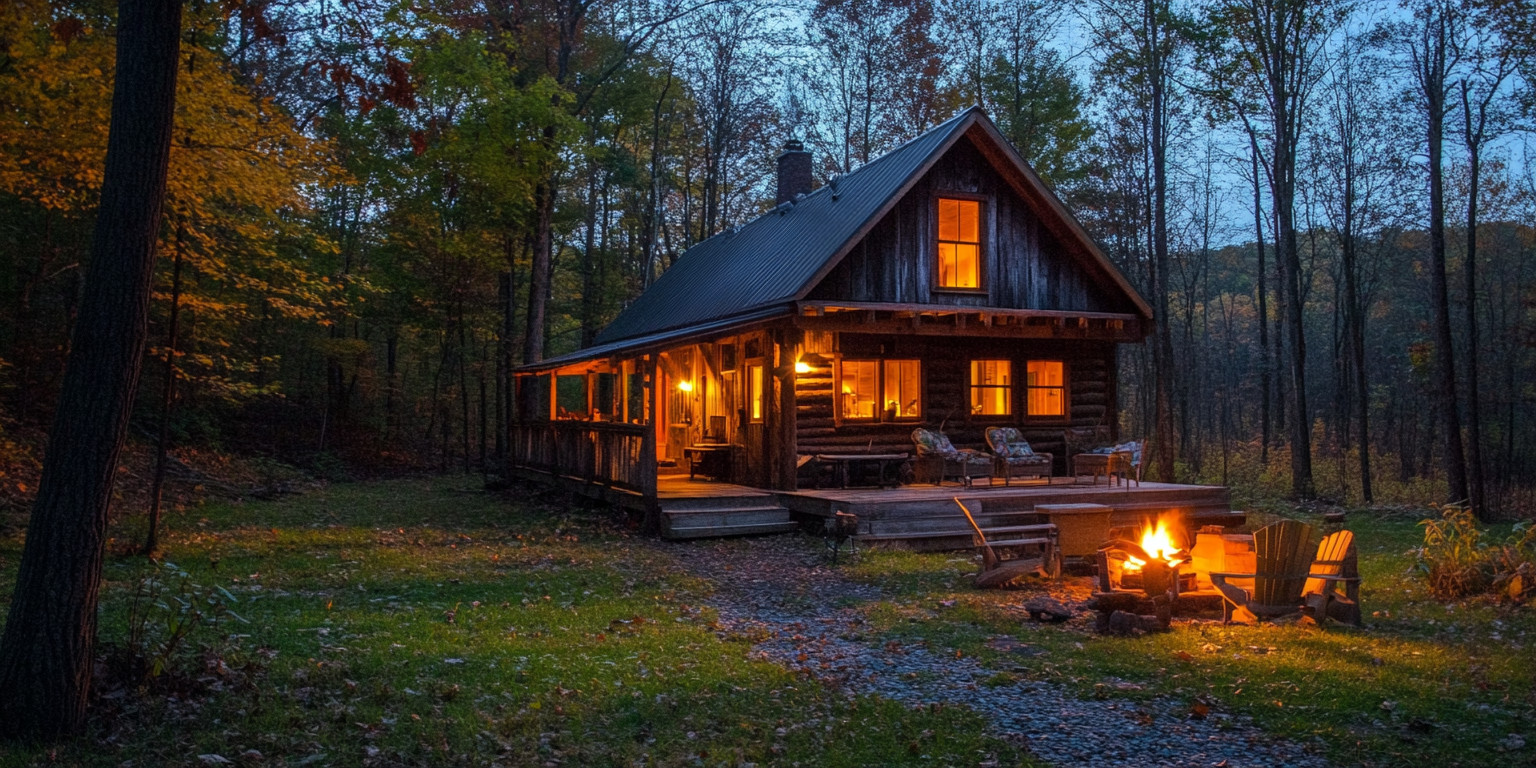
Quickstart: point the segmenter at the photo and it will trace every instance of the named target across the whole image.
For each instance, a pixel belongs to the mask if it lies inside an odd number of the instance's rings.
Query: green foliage
[[[141,684],[158,677],[175,667],[187,648],[188,642],[199,629],[231,622],[249,623],[230,608],[240,600],[221,585],[207,586],[194,581],[192,574],[170,562],[154,561],[150,569],[141,576],[129,595],[123,644],[116,650],[121,663],[126,664],[134,681]]]
[[[1451,504],[1443,507],[1440,519],[1426,519],[1420,523],[1424,528],[1424,543],[1416,552],[1418,569],[1425,575],[1431,592],[1437,599],[1452,600],[1488,593],[1498,599],[1521,603],[1536,593],[1536,527],[1527,522],[1518,524],[1504,542],[1491,542],[1469,507]]]

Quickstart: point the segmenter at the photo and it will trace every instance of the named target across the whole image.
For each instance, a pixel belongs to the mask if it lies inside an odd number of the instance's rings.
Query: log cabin
[[[676,536],[787,529],[788,514],[752,518],[747,511],[782,510],[785,494],[817,483],[815,455],[912,454],[915,427],[945,432],[957,446],[984,449],[984,429],[996,425],[1018,427],[1038,450],[1054,453],[1058,476],[1067,470],[1062,434],[1067,427],[1117,427],[1116,346],[1142,341],[1152,328],[1150,307],[979,107],[973,107],[852,172],[813,188],[811,154],[792,140],[778,159],[777,205],[759,217],[692,246],[583,350],[523,366],[515,372],[518,412],[509,428],[510,468],[515,474],[564,479],[592,493],[637,508],[689,509],[687,489],[710,483],[740,489],[706,525],[659,525]],[[823,505],[814,514],[840,511]]]

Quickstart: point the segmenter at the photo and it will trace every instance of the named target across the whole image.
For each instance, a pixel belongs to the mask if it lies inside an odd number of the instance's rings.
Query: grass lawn
[[[823,766],[1031,764],[1018,748],[986,734],[981,718],[956,708],[916,711],[889,701],[847,697],[769,663],[747,660],[748,642],[715,631],[710,612],[697,608],[709,585],[686,577],[667,555],[606,525],[604,515],[483,494],[468,478],[339,485],[274,503],[212,504],[171,520],[165,555],[205,589],[222,585],[238,602],[228,606],[241,617],[198,630],[176,663],[191,674],[169,694],[111,691],[88,737],[45,750],[0,752],[0,765],[222,765],[211,754],[240,765],[530,765]],[[139,558],[109,557],[101,623],[103,642],[122,644],[128,635],[130,594],[152,567]],[[15,535],[0,541],[0,596],[9,597],[22,542]],[[151,624],[170,613],[151,611]]]
[[[1004,676],[1043,679],[1071,686],[1086,696],[1109,696],[1152,701],[1157,693],[1172,691],[1191,710],[1248,714],[1264,729],[1306,743],[1316,743],[1339,765],[1536,766],[1536,613],[1530,608],[1499,607],[1483,601],[1446,604],[1432,601],[1413,566],[1412,550],[1422,539],[1415,519],[1384,519],[1359,512],[1349,518],[1360,552],[1365,631],[1330,623],[1326,632],[1290,623],[1245,626],[1205,622],[1175,626],[1172,632],[1137,638],[1101,637],[1083,632],[1019,623],[1019,595],[971,590],[965,576],[975,568],[954,555],[873,552],[855,566],[861,578],[882,583],[896,594],[866,609],[873,626],[892,635],[913,636],[997,663],[1000,669],[1017,666],[1017,658],[994,650],[987,640],[1009,633],[1027,644],[1036,664],[1027,672]],[[1512,751],[1511,733],[1526,744]]]
[[[278,502],[209,505],[171,520],[166,555],[200,585],[227,589],[241,618],[198,630],[176,664],[191,674],[171,693],[109,691],[91,735],[53,749],[0,753],[0,765],[204,765],[212,754],[242,765],[778,765],[835,766],[1032,764],[1018,747],[985,735],[985,722],[961,709],[912,710],[889,701],[845,696],[769,663],[747,660],[748,640],[717,631],[704,602],[710,585],[687,575],[665,550],[608,527],[604,513],[484,494],[467,478],[338,485]],[[883,585],[885,600],[861,605],[876,640],[917,637],[997,666],[997,686],[1028,678],[1063,684],[1087,697],[1124,698],[1204,715],[1247,714],[1271,732],[1317,744],[1340,765],[1536,765],[1536,617],[1531,610],[1433,602],[1409,569],[1419,532],[1414,520],[1351,518],[1360,548],[1368,629],[1196,624],[1141,639],[1100,638],[1070,626],[1022,623],[1019,604],[1029,592],[976,591],[968,585],[969,561],[958,555],[871,551],[841,567],[849,577]],[[136,557],[109,557],[102,613],[103,641],[122,644],[128,635],[130,594],[151,566]],[[16,536],[0,539],[0,599],[8,597],[21,546]],[[998,635],[1011,635],[1028,650],[999,650]],[[1523,735],[1528,747],[1500,752],[1510,733]]]

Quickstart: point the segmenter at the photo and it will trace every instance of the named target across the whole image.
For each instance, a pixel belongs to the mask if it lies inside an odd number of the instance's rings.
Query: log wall
[[[1116,423],[1114,343],[1046,340],[1002,341],[990,339],[871,335],[844,333],[838,335],[838,353],[796,378],[796,445],[798,454],[914,452],[910,432],[918,426],[943,430],[957,447],[986,450],[984,430],[991,425],[1019,427],[1037,450],[1055,454],[1058,474],[1066,472],[1063,435],[1064,429]],[[834,412],[835,367],[838,356],[861,359],[919,359],[922,365],[923,417],[920,421],[872,422],[841,422]],[[1025,362],[1031,359],[1063,360],[1067,365],[1069,419],[1030,420],[1023,417]],[[1011,359],[1014,377],[1013,416],[969,416],[969,362],[974,359]]]
[[[813,299],[955,305],[969,307],[1135,313],[1128,301],[1110,299],[1113,293],[1095,281],[1055,235],[1042,226],[1038,217],[968,140],[958,141],[807,297]],[[984,197],[984,292],[935,291],[936,198],[947,192]]]

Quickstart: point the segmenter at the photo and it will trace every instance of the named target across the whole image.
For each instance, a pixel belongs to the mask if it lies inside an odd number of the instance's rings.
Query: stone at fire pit
[[[1058,600],[1047,596],[1038,596],[1031,599],[1024,604],[1025,609],[1035,621],[1047,621],[1056,623],[1067,621],[1073,617],[1073,611]]]
[[[1171,621],[1172,598],[1168,595],[1159,595],[1150,599],[1136,593],[1122,592],[1096,593],[1087,605],[1098,612],[1095,628],[1101,634],[1129,636],[1167,630]]]
[[[1098,631],[1102,634],[1125,636],[1132,636],[1167,630],[1168,625],[1156,615],[1140,615],[1117,610],[1107,614],[1100,613]]]

